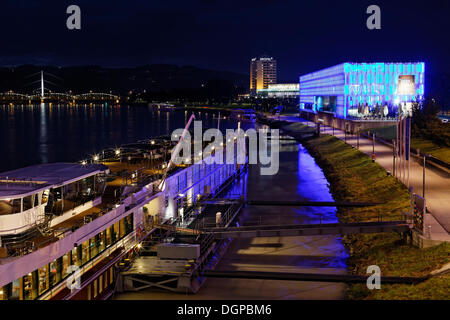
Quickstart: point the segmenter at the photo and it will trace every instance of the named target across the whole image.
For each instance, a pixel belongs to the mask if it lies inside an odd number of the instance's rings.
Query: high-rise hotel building
[[[267,89],[270,84],[277,84],[277,66],[275,58],[270,57],[261,57],[259,58],[252,58],[250,65],[250,93],[255,94],[257,90],[263,89]]]

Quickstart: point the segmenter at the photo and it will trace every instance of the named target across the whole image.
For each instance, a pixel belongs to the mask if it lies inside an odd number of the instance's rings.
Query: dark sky
[[[106,66],[132,66],[154,63],[169,63],[248,73],[250,58],[265,53],[278,59],[279,80],[297,81],[298,75],[347,61],[363,62],[380,61],[426,61],[428,72],[450,72],[449,52],[450,0],[406,1],[402,0],[380,1],[344,1],[224,0],[128,0],[124,1],[102,0],[41,1],[31,0],[3,0],[0,12],[0,65],[34,64],[63,65],[96,64]],[[82,12],[82,30],[70,32],[66,27],[66,7],[71,4],[79,5]],[[366,25],[366,7],[374,3],[381,7],[381,30],[367,30]]]

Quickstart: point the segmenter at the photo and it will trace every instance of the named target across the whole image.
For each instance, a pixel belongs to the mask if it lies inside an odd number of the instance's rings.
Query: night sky
[[[429,73],[450,73],[449,55],[450,51],[450,0],[409,1],[400,0],[382,1],[321,1],[207,0],[153,0],[149,1],[137,0],[118,1],[106,0],[37,1],[29,0],[3,0],[0,12],[0,32],[1,40],[0,65],[36,64],[47,65],[68,65],[95,64],[105,66],[134,66],[146,64],[163,63],[194,66],[245,73],[249,73],[249,61],[251,57],[265,54],[275,57],[278,62],[278,78],[285,81],[297,81],[298,75],[347,61],[363,62],[380,61],[425,61]],[[79,5],[82,13],[81,30],[72,32],[66,28],[66,7],[72,4]],[[366,7],[374,3],[381,7],[381,30],[367,30],[366,25]]]

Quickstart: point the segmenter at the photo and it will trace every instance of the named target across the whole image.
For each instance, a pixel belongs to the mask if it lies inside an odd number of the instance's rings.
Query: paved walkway
[[[425,221],[426,226],[431,233],[431,240],[450,241],[450,175],[435,168],[426,168],[426,184],[425,196],[428,210],[431,214]],[[375,142],[375,157],[377,162],[388,171],[393,172],[393,153],[392,148],[381,143]],[[423,167],[415,157],[411,157],[410,166],[410,184],[413,188],[413,192],[422,195],[423,179]],[[359,150],[372,157],[372,140],[360,136],[359,141]],[[306,120],[291,116],[280,116],[275,118],[292,122],[303,122],[311,126],[315,126],[315,124]],[[357,137],[347,134],[346,142],[353,146],[357,147]],[[343,140],[345,139],[345,134],[342,130],[334,129],[334,135]],[[333,134],[333,128],[326,126],[322,126],[321,133]],[[404,182],[406,185],[406,178]]]

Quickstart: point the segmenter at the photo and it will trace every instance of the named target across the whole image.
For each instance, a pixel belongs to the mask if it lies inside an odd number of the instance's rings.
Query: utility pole
[[[344,125],[344,140],[346,144],[347,141],[347,123],[345,120]]]
[[[423,161],[423,198],[425,198],[425,183],[426,179],[425,181],[426,164],[426,154],[424,154]]]
[[[375,162],[375,132],[373,132],[372,141],[373,152],[372,153],[372,162]]]
[[[360,127],[358,124],[357,135],[357,149],[359,149],[359,139],[360,131]]]
[[[359,149],[359,130],[358,128],[357,135],[357,149]]]
[[[396,177],[396,143],[395,139],[392,140],[393,146],[393,176]]]

